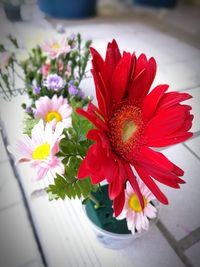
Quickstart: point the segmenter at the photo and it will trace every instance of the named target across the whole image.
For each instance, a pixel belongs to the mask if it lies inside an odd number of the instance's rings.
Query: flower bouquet
[[[167,198],[159,188],[157,182],[173,188],[179,188],[185,181],[181,178],[185,172],[168,159],[157,149],[185,141],[192,136],[190,129],[192,125],[193,115],[190,114],[191,107],[181,103],[191,97],[188,93],[167,92],[169,86],[165,84],[159,85],[150,90],[156,74],[156,62],[154,58],[147,59],[144,53],[138,57],[134,53],[120,52],[117,42],[113,40],[107,47],[105,61],[94,48],[90,48],[92,59],[92,73],[94,80],[98,107],[89,101],[84,102],[78,88],[78,83],[85,73],[79,72],[78,81],[71,83],[73,70],[73,65],[68,65],[70,47],[66,46],[64,50],[57,44],[53,45],[48,43],[44,46],[45,51],[53,58],[50,65],[46,65],[46,59],[38,62],[38,69],[28,82],[30,86],[28,90],[29,96],[33,101],[29,115],[34,122],[28,132],[17,144],[17,149],[19,153],[19,162],[30,162],[31,166],[37,171],[37,179],[43,179],[46,175],[51,174],[54,181],[48,186],[47,190],[50,199],[80,198],[85,207],[85,212],[92,222],[93,227],[98,233],[98,237],[104,244],[109,245],[114,239],[118,244],[110,247],[119,247],[119,242],[123,243],[127,239],[130,244],[131,237],[135,237],[148,230],[150,223],[154,221],[158,213],[158,203],[168,204]],[[53,46],[64,52],[65,58],[60,65],[56,54],[50,50]],[[24,70],[27,70],[30,63],[30,58],[24,65]],[[61,73],[67,77],[65,81],[57,75]],[[40,47],[36,53],[41,53]]]

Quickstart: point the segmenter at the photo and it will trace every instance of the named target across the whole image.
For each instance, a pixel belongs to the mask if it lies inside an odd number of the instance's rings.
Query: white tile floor
[[[192,263],[193,263],[195,267],[199,267],[200,259],[200,252],[199,254],[200,248],[200,242],[199,242],[195,244],[187,250],[186,249],[186,254],[190,259]]]
[[[1,194],[0,195],[0,210],[10,206],[16,205],[22,201],[22,198],[17,181],[15,178],[11,169],[10,163],[7,161],[8,162],[4,162],[0,163],[1,172],[0,185]]]
[[[10,267],[13,266],[22,266],[39,257],[34,238],[33,237],[31,229],[23,203],[19,204],[1,211],[0,224],[0,241],[1,239],[0,248],[1,253],[0,262],[0,266]]]
[[[182,145],[178,145],[172,148],[168,148],[163,152],[172,160],[185,170],[184,179],[188,182],[177,191],[164,188],[170,200],[170,205],[162,208],[160,216],[162,222],[173,237],[178,241],[200,226],[200,222],[197,208],[200,204],[199,199],[200,182],[199,184],[200,154],[199,124],[200,116],[199,102],[200,98],[200,78],[199,74],[200,56],[200,50],[160,32],[150,26],[140,22],[136,23],[130,22],[121,23],[117,22],[107,22],[92,24],[86,21],[81,25],[66,24],[68,34],[80,31],[85,38],[91,37],[94,41],[93,46],[105,53],[106,44],[113,36],[118,40],[122,49],[135,50],[137,54],[145,51],[149,56],[153,56],[159,61],[158,74],[154,84],[161,83],[169,83],[172,89],[189,91],[194,97],[188,102],[193,108],[193,112],[195,116],[193,130],[196,134],[194,138]],[[144,267],[181,267],[185,265],[173,248],[167,241],[161,231],[155,226],[144,236],[134,242],[133,246],[118,251],[105,249],[96,240],[94,234],[88,225],[80,206],[80,202],[65,200],[66,201],[49,202],[46,195],[36,196],[31,195],[34,190],[44,187],[45,183],[34,183],[31,178],[35,175],[27,166],[22,165],[18,167],[21,181],[32,213],[33,218],[48,265],[52,267],[112,266],[119,267],[125,266]],[[18,186],[10,167],[7,155],[0,139],[0,150],[1,154],[0,163],[1,172],[0,179],[0,267],[42,267],[41,260]],[[15,98],[10,104],[0,100],[1,116],[4,122],[11,144],[19,137],[22,127],[23,114],[20,104],[26,100],[24,96]],[[35,23],[20,23],[6,26],[6,31],[15,32],[30,47],[47,36],[55,34],[51,26],[42,20]],[[198,266],[199,258],[199,242],[188,249],[185,253],[191,263],[188,267]],[[81,84],[88,94],[94,95],[94,89],[92,80],[88,79]]]
[[[183,178],[186,182],[186,184],[182,185],[180,189],[175,190],[168,187],[162,186],[163,190],[169,198],[170,205],[163,207],[160,218],[167,228],[172,233],[176,240],[179,240],[189,234],[200,226],[200,217],[197,213],[197,208],[200,204],[200,200],[199,196],[200,188],[199,177],[200,161],[181,144],[174,147],[170,147],[162,152],[173,162],[182,168],[186,172]]]
[[[199,146],[200,142],[200,136],[199,136],[195,138],[187,141],[186,144],[195,154],[198,158],[200,154],[200,144]]]

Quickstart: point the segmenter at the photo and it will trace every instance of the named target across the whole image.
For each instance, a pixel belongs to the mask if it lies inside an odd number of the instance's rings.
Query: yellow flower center
[[[142,207],[141,206],[138,198],[136,194],[134,192],[134,195],[133,193],[129,199],[128,204],[131,209],[136,212],[140,212],[142,211]],[[145,197],[143,195],[144,203],[144,208],[146,207],[147,203],[147,201]]]
[[[34,150],[32,154],[32,158],[35,160],[45,160],[50,154],[50,144],[46,143],[41,145],[40,145]]]
[[[58,43],[54,43],[51,47],[51,48],[56,49],[60,49],[61,47],[62,46]]]
[[[62,119],[61,115],[57,112],[56,111],[52,111],[48,113],[47,112],[46,118],[46,122],[49,122],[53,120],[54,119],[56,119],[56,122],[58,122],[62,120]]]

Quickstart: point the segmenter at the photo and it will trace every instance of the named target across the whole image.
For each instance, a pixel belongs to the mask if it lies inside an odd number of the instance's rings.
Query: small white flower
[[[156,217],[157,210],[150,202],[155,199],[156,199],[154,195],[152,193],[141,180],[138,180],[138,184],[141,192],[143,196],[145,206],[143,210],[142,209],[140,203],[136,194],[131,186],[129,182],[127,182],[125,193],[125,203],[123,209],[121,213],[116,219],[122,219],[126,218],[128,228],[134,235],[136,230],[140,233],[144,230],[148,230],[149,228],[149,219],[152,219]]]
[[[55,128],[56,123],[61,122],[64,128],[68,128],[71,127],[72,123],[71,115],[72,113],[72,108],[69,104],[67,99],[63,98],[63,96],[58,97],[55,94],[51,100],[48,96],[40,97],[35,103],[36,109],[34,110],[34,114],[35,118],[43,119],[44,122],[49,122],[53,121],[53,124]]]

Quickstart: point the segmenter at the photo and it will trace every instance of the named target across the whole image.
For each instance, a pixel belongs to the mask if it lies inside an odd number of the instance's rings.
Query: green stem
[[[97,209],[101,207],[103,207],[103,205],[101,205],[99,201],[90,193],[88,196],[89,199],[95,204],[95,208]]]

